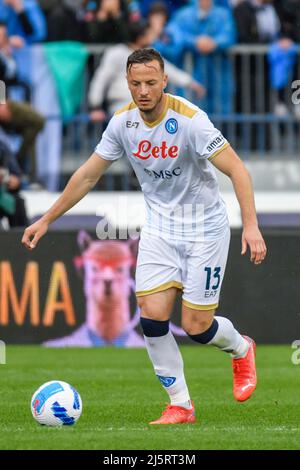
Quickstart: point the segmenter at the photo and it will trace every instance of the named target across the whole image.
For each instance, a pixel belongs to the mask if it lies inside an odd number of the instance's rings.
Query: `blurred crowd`
[[[220,42],[217,37],[217,47],[225,47],[233,42],[252,43],[270,43],[280,36],[299,43],[300,33],[299,23],[300,19],[300,7],[299,0],[140,0],[0,0],[0,21],[7,25],[8,34],[14,47],[21,47],[25,43],[34,43],[44,41],[55,41],[72,40],[90,43],[115,43],[126,42],[128,38],[127,23],[139,21],[142,17],[146,19],[151,12],[164,12],[165,20],[156,32],[161,34],[163,28],[165,41],[167,36],[171,46],[174,34],[184,32],[191,36],[190,40],[179,37],[178,41],[182,47],[191,47],[191,37],[195,38],[204,34],[213,39],[222,32],[215,26],[222,18],[224,27],[228,32],[227,42]],[[212,44],[197,41],[197,51],[207,53],[213,48]],[[185,28],[183,31],[183,23],[186,19]],[[232,30],[236,29],[236,35]]]
[[[60,128],[50,130],[47,113],[48,108],[38,105],[37,100],[32,99],[32,88],[37,87],[42,78],[28,79],[31,60],[23,52],[33,45],[44,45],[64,41],[78,42],[82,44],[109,44],[99,65],[82,62],[89,70],[90,83],[87,95],[90,121],[105,122],[116,110],[130,99],[124,76],[124,69],[127,56],[135,49],[142,47],[156,47],[166,60],[166,67],[171,83],[180,94],[188,90],[192,93],[197,103],[210,114],[216,113],[223,114],[232,112],[233,92],[239,100],[242,85],[239,81],[241,63],[235,63],[235,75],[237,79],[234,84],[231,65],[225,51],[235,44],[262,44],[270,46],[265,65],[268,69],[265,86],[275,88],[279,95],[272,112],[281,117],[290,112],[284,93],[288,81],[295,78],[300,39],[300,0],[87,0],[0,0],[0,79],[6,83],[8,101],[0,106],[0,198],[0,220],[6,210],[12,226],[25,223],[25,215],[21,216],[19,189],[28,186],[32,188],[46,185],[39,179],[36,168],[36,142],[43,133],[48,136],[42,145],[44,149],[53,148],[53,135],[63,132]],[[183,70],[187,52],[192,57],[192,69],[190,74]],[[250,67],[249,79],[255,87],[255,67]],[[214,84],[221,75],[222,79],[217,93]],[[38,97],[47,99],[44,90],[39,89]],[[48,160],[55,162],[57,157],[49,153]],[[12,207],[17,207],[15,221],[12,216]],[[257,112],[254,106],[249,112]],[[218,53],[219,61],[213,60]],[[53,101],[49,95],[48,100]]]

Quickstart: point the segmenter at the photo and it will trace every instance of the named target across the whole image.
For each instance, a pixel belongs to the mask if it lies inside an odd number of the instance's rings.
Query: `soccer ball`
[[[48,426],[53,426],[74,425],[79,418],[82,412],[82,401],[80,395],[72,386],[65,382],[56,380],[47,382],[40,386],[33,395],[31,401],[31,411],[34,418],[40,424]]]

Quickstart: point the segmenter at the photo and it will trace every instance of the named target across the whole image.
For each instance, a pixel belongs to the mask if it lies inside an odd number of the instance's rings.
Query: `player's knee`
[[[141,320],[140,320],[143,332],[146,337],[159,337],[164,336],[168,333],[169,329],[169,320],[164,321],[160,321],[147,318],[141,317]]]
[[[147,318],[155,320],[159,320],[158,316],[158,312],[153,311],[153,307],[146,297],[140,297],[136,299],[140,310],[141,317]]]
[[[218,329],[218,323],[214,318],[210,324],[207,322],[205,326],[205,329],[197,333],[196,330],[190,330],[190,332],[187,332],[189,337],[194,341],[201,344],[208,344],[215,336]]]
[[[140,316],[144,318],[160,321],[164,321],[169,319],[169,318],[163,307],[158,303],[153,301],[155,299],[149,299],[148,295],[143,297],[138,297],[137,299],[138,305],[140,309]]]
[[[183,318],[182,323],[182,327],[186,333],[190,336],[191,335],[198,335],[203,333],[207,331],[211,326],[213,322],[213,317],[211,316],[202,316],[200,311],[198,317],[188,318]]]

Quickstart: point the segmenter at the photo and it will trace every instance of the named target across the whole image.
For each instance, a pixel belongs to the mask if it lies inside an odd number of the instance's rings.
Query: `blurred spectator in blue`
[[[180,8],[193,4],[194,0],[162,0],[162,2],[167,8],[170,15],[171,15],[177,10]],[[139,0],[139,4],[141,13],[145,17],[148,15],[151,8],[155,0]],[[215,0],[215,3],[217,6],[228,7],[230,8],[232,5],[232,3],[239,1],[237,0]]]
[[[41,9],[36,0],[0,0],[0,21],[4,21],[7,25],[9,36],[20,36],[29,44],[44,40],[47,34],[45,18]]]
[[[12,36],[8,37],[6,24],[0,22],[0,80],[5,81],[7,89],[7,95],[10,96],[12,91],[17,87],[23,91],[23,95],[28,102],[30,99],[30,86],[25,82],[20,80],[18,74],[18,68],[17,63],[14,56],[14,52],[18,49],[22,49],[24,45],[24,42],[22,38],[18,36]]]
[[[158,41],[153,45],[168,59],[175,62],[177,66],[182,66],[183,57],[185,52],[191,52],[193,60],[193,74],[195,79],[203,84],[207,90],[206,99],[201,102],[201,106],[207,113],[229,113],[232,108],[232,96],[233,92],[231,71],[229,60],[223,52],[235,43],[236,35],[233,17],[230,10],[226,8],[215,6],[213,0],[193,0],[192,4],[177,11],[165,29],[163,40]]]
[[[215,5],[225,7],[229,7],[229,8],[231,7],[230,0],[215,0]]]
[[[179,8],[185,6],[189,4],[191,0],[162,0],[162,3],[164,3],[168,10],[170,14],[177,10]],[[140,8],[142,14],[145,18],[148,15],[153,3],[154,3],[154,0],[139,0]]]
[[[128,12],[129,16],[129,20],[133,22],[141,20],[141,13],[139,0],[122,0],[122,8]],[[85,13],[85,21],[89,21],[93,20],[96,12],[99,7],[99,0],[83,0],[83,4]],[[49,0],[52,1],[61,1],[59,0]]]
[[[166,59],[174,63],[179,67],[182,67],[182,57],[184,48],[183,33],[173,22],[168,25],[169,11],[164,1],[158,0],[160,1],[154,1],[148,10],[147,19],[151,29],[153,38],[153,47],[161,51]]]
[[[15,80],[17,71],[17,66],[12,54],[12,48],[7,33],[7,27],[5,23],[0,23],[0,80],[7,82],[5,83]]]
[[[128,28],[129,14],[126,1],[121,0],[99,0],[95,2],[88,2],[86,7],[90,8],[86,17],[87,27],[87,42],[92,43],[101,43],[101,44],[126,42],[128,39],[128,34],[127,30]]]
[[[127,6],[129,14],[129,18],[131,22],[137,22],[141,20],[141,16],[140,5],[138,0],[127,0]]]
[[[85,38],[85,23],[83,19],[83,0],[39,0],[40,5],[46,17],[48,34],[47,37],[47,41],[77,41],[84,42]]]
[[[168,9],[166,5],[163,1],[154,1],[149,9],[147,16],[147,21],[151,30],[153,37],[153,41],[162,41],[166,47],[168,43],[168,36],[169,36],[166,32],[166,28],[169,17],[169,13]],[[171,51],[173,46],[173,42],[171,45]]]
[[[234,7],[243,0],[215,0],[215,4],[216,6],[220,6],[228,8],[232,8]],[[190,0],[190,2],[193,2],[193,0]]]
[[[274,0],[274,6],[277,12],[280,22],[281,28],[279,41],[271,47],[269,54],[269,61],[271,68],[271,83],[273,88],[277,89],[278,93],[278,102],[275,107],[274,112],[278,115],[287,115],[291,110],[297,119],[300,119],[300,105],[294,104],[293,106],[290,94],[292,91],[291,87],[289,86],[290,82],[299,78],[297,74],[297,53],[299,52],[300,38],[300,0]]]

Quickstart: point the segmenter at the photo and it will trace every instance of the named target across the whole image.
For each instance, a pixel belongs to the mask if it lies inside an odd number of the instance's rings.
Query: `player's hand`
[[[21,185],[21,181],[20,181],[19,177],[13,174],[12,173],[9,177],[8,185],[8,189],[12,191],[13,191],[17,190],[20,186]]]
[[[38,242],[47,231],[48,229],[48,224],[41,219],[36,222],[30,226],[25,229],[22,239],[22,243],[29,251],[33,250],[36,246]]]
[[[200,99],[204,97],[206,93],[206,88],[200,83],[196,81],[192,81],[189,87],[192,91],[194,91],[198,98]]]
[[[114,18],[118,18],[121,14],[120,5],[118,0],[102,0],[101,6],[98,12],[97,16],[99,20],[107,19],[110,15]]]
[[[4,0],[4,3],[7,5],[12,7],[17,13],[21,13],[23,10],[24,9],[23,0]]]
[[[208,36],[202,35],[203,36],[199,36],[196,43],[196,46],[199,52],[200,52],[203,54],[209,54],[213,52],[216,48],[217,46],[215,42],[212,38]]]
[[[10,46],[14,48],[18,48],[19,49],[24,47],[25,43],[22,37],[20,36],[14,35],[9,37],[9,42]]]
[[[12,118],[12,114],[10,109],[7,103],[3,104],[1,104],[0,109],[0,121],[6,123],[7,123],[11,122]]]
[[[242,250],[241,254],[244,255],[247,250],[247,246],[249,246],[251,255],[250,256],[250,261],[257,265],[262,263],[266,256],[267,250],[264,240],[259,229],[257,225],[254,225],[249,227],[244,227],[242,235]]]
[[[96,123],[106,121],[104,120],[108,118],[107,117],[106,113],[102,110],[93,110],[95,111],[91,111],[89,115],[90,118],[93,123]]]

